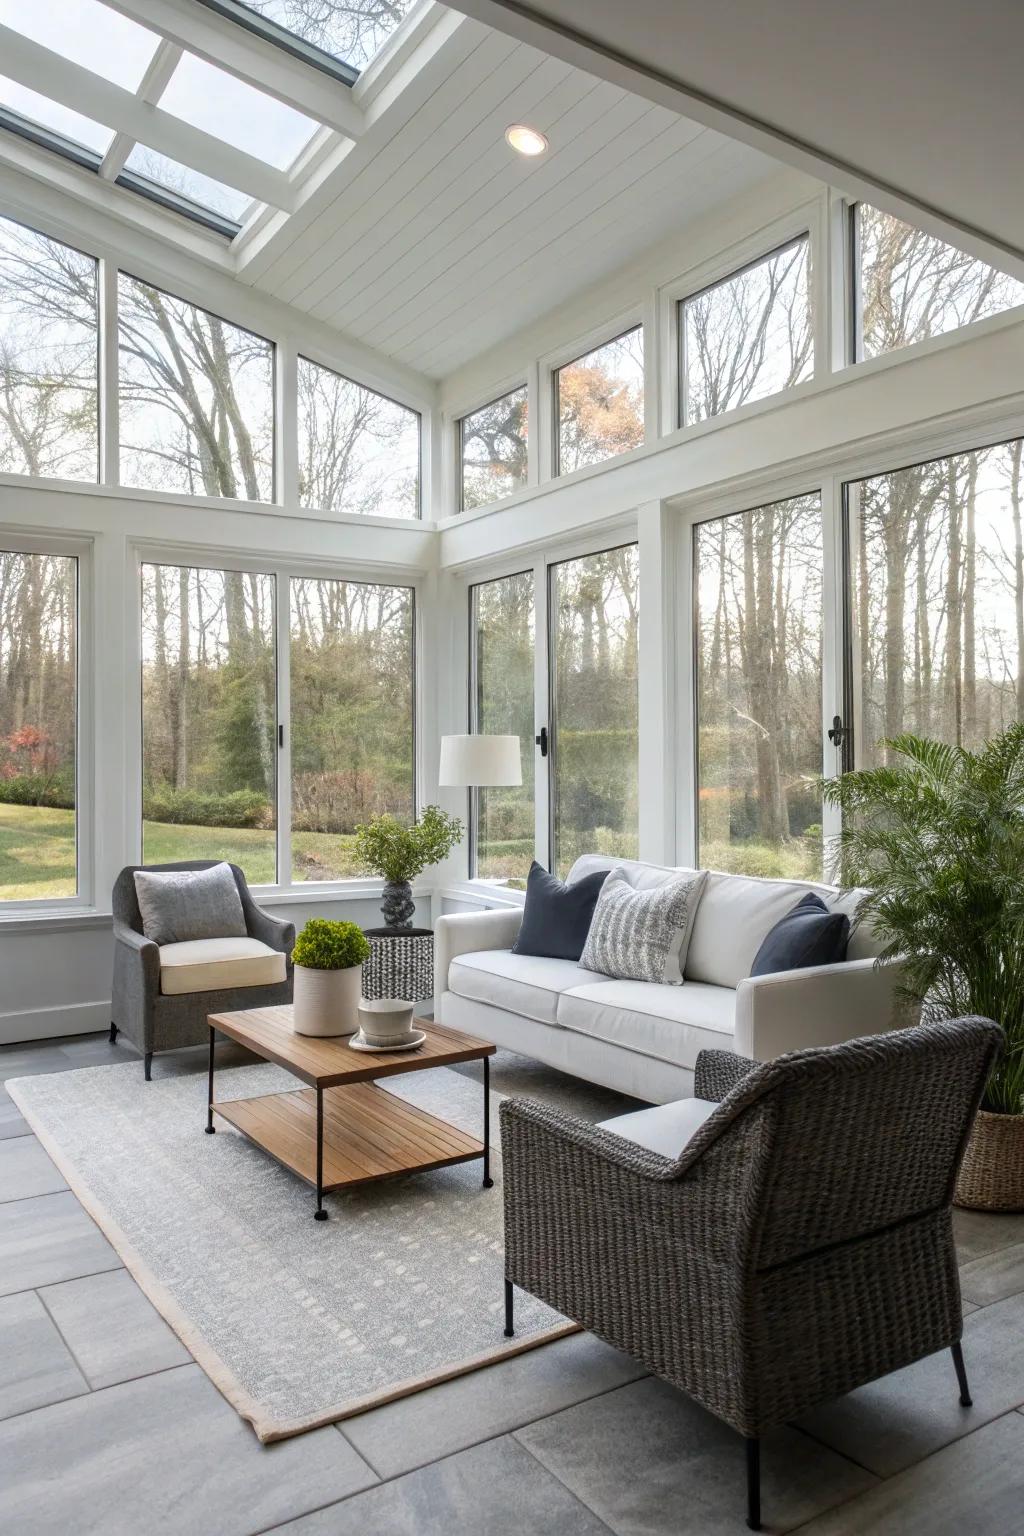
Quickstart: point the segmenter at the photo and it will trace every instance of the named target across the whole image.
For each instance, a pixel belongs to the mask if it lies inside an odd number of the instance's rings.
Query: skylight
[[[96,0],[4,0],[0,0],[0,23],[127,90],[136,92],[160,42],[159,36]]]
[[[178,200],[183,199],[201,209],[212,211],[237,228],[241,226],[242,218],[252,201],[249,196],[141,144],[136,144],[126,160],[123,173],[141,178],[163,191],[171,194],[170,206],[178,207]]]
[[[417,0],[202,0],[210,9],[214,9],[329,72],[351,79],[369,64],[415,4]]]
[[[68,142],[64,145],[53,145],[72,158],[80,158],[72,153],[75,146],[94,152],[85,156],[86,163],[99,162],[114,138],[113,131],[70,109],[0,74],[0,109],[15,114],[23,123],[5,124],[22,133],[25,128],[38,127],[44,139],[53,133]]]
[[[161,109],[282,171],[289,167],[317,129],[316,122],[288,106],[190,53],[184,53],[160,99]]]

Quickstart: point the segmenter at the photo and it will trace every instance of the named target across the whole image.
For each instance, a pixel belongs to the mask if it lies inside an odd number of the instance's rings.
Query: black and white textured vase
[[[410,928],[415,912],[415,906],[411,885],[408,881],[387,881],[384,886],[381,907],[386,926],[390,928]]]

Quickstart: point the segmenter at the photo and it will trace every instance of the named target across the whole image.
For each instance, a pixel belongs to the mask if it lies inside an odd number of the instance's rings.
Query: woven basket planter
[[[996,1211],[1024,1211],[1024,1115],[998,1114],[981,1110],[977,1114],[958,1177],[955,1198],[956,1205],[974,1209]]]

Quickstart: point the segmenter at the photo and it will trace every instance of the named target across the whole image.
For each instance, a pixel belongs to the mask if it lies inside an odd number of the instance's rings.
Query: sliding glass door
[[[534,712],[535,670],[535,578],[532,569],[471,587],[471,679],[470,724],[474,733],[518,735],[521,744],[522,786],[478,789],[472,794],[470,872],[479,878],[504,879],[514,888],[523,888],[535,851],[535,737]]]
[[[822,772],[823,538],[821,499],[816,492],[696,524],[694,531],[695,654],[698,864],[708,867],[757,875],[819,878],[822,872],[822,807],[816,781]]]

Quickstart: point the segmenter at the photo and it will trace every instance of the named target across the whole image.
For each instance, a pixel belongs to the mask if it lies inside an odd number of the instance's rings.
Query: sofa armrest
[[[916,1022],[919,1010],[902,994],[903,975],[899,961],[885,962],[869,958],[742,979],[737,988],[735,1027],[736,1054],[764,1062],[790,1051],[833,1044],[905,1027]]]
[[[755,1062],[748,1057],[738,1055],[734,1052],[704,1049],[698,1053],[694,1071],[694,1097],[710,1102],[721,1102],[735,1086],[755,1068]]]
[[[510,949],[519,931],[523,917],[523,907],[489,909],[477,912],[441,915],[434,924],[434,1019],[440,1023],[441,998],[447,989],[450,964],[458,955],[480,951]]]

